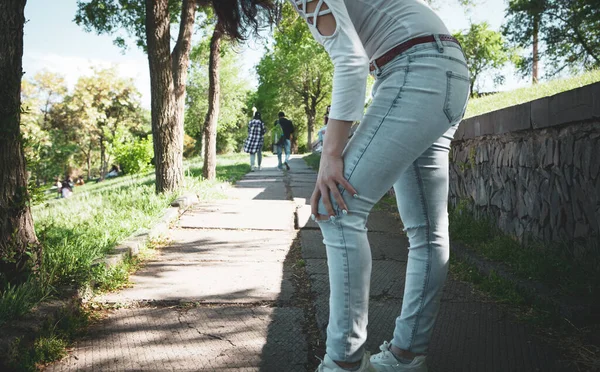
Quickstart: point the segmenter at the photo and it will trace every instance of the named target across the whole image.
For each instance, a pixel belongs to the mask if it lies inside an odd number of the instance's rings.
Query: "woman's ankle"
[[[411,361],[416,357],[423,354],[418,354],[405,350],[401,349],[397,347],[392,344],[390,348],[390,350],[398,359],[402,359],[404,361]]]

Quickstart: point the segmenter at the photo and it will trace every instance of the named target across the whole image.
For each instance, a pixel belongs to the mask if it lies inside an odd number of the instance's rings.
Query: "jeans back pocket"
[[[447,87],[444,108],[444,112],[451,124],[455,124],[461,120],[465,112],[469,94],[470,92],[470,83],[469,78],[451,71],[447,71]]]

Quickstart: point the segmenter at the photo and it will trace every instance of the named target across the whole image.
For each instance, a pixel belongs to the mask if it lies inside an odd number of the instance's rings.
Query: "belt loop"
[[[375,73],[375,76],[379,75],[381,71],[379,67],[378,65],[377,67],[376,59],[374,59],[371,63],[374,68],[373,72]]]
[[[444,47],[442,43],[438,34],[435,34],[433,35],[437,45],[439,54],[444,52]]]

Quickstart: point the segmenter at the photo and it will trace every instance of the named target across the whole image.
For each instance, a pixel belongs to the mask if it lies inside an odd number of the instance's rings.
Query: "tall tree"
[[[92,157],[100,150],[100,176],[104,177],[107,172],[112,148],[118,131],[122,128],[133,133],[139,133],[143,124],[140,96],[131,79],[126,79],[119,77],[116,68],[109,69],[95,70],[93,75],[80,77],[75,86],[73,93],[67,96],[62,103],[55,105],[51,113],[52,121],[52,128],[60,129],[66,140],[76,144],[76,153],[85,158],[88,172],[88,179],[91,175]]]
[[[538,70],[537,63],[543,60],[547,77],[568,69],[576,71],[600,67],[600,2],[596,0],[510,0],[506,12],[507,21],[502,30],[509,42],[516,46],[532,50],[516,65],[524,75],[532,74],[532,80],[536,79],[535,74]]]
[[[87,0],[78,0],[78,13],[75,18],[76,23],[81,24],[88,30],[95,30],[99,33],[115,34],[120,28],[124,28],[137,39],[137,45],[146,49],[148,55],[151,85],[151,108],[155,161],[156,187],[157,192],[165,192],[177,189],[183,181],[183,122],[185,102],[185,86],[191,46],[191,37],[196,14],[197,0],[172,1],[166,0]],[[179,14],[179,30],[176,42],[172,52],[170,47],[171,35],[171,24],[176,21]],[[124,39],[120,36],[115,39],[116,44],[124,46]]]
[[[20,134],[21,88],[23,45],[24,9],[27,0],[5,0],[0,2],[0,284],[23,279],[29,271],[36,268],[41,262],[42,249],[37,239],[30,211],[24,153]]]
[[[501,33],[490,29],[488,23],[484,22],[479,24],[471,24],[469,30],[455,33],[453,36],[458,39],[464,51],[470,75],[470,93],[473,95],[477,80],[483,72],[490,71],[501,67],[515,56],[515,52],[506,45]],[[501,75],[497,75],[496,80],[501,79]]]
[[[55,176],[62,173],[60,166],[61,162],[56,162],[57,154],[56,144],[53,140],[54,134],[51,129],[51,118],[52,110],[63,100],[67,90],[67,86],[63,76],[46,71],[40,71],[31,79],[23,79],[21,87],[22,107],[21,126],[27,169],[30,174],[30,182],[38,186]]]
[[[214,29],[210,43],[209,70],[209,81],[208,110],[204,125],[203,144],[204,142],[203,178],[210,180],[215,179],[216,175],[216,151],[217,121],[219,116],[220,102],[220,78],[219,76],[220,64],[221,42],[223,34],[219,24],[217,24]]]
[[[247,101],[251,85],[245,73],[240,67],[242,56],[236,52],[234,43],[222,40],[219,72],[220,98],[219,116],[217,128],[217,153],[237,151],[241,148],[242,140],[246,138],[247,110]],[[187,88],[185,129],[187,134],[197,140],[199,145],[202,141],[202,136],[204,129],[204,122],[208,111],[209,71],[210,37],[206,37],[200,44],[194,46],[191,53],[191,62]]]

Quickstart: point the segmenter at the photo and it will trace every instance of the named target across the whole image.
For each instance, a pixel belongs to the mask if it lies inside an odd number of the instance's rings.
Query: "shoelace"
[[[386,357],[387,357],[387,353],[391,353],[390,349],[391,345],[388,341],[384,341],[382,345],[380,345],[379,349],[383,352],[380,354],[375,355],[374,358],[378,359],[382,359]]]
[[[320,362],[320,363],[316,371],[314,372],[322,372],[323,370],[323,359],[322,359],[317,356],[315,356]]]

